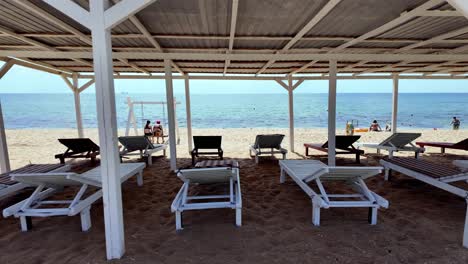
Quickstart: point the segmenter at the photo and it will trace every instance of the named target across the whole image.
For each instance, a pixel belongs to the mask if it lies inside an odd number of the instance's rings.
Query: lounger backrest
[[[326,172],[319,179],[334,180],[346,180],[356,178],[360,178],[365,179],[376,175],[381,173],[383,169],[382,167],[349,167],[327,167]]]
[[[404,147],[416,139],[421,136],[421,133],[395,133],[380,143],[379,145],[383,146],[387,146],[400,148]]]
[[[284,135],[280,134],[270,134],[268,135],[257,135],[256,138],[255,142],[254,147],[258,149],[263,148],[269,148],[280,149],[282,141],[283,141]]]
[[[73,152],[77,153],[81,153],[91,151],[99,151],[99,146],[94,143],[91,139],[87,138],[65,138],[63,139],[58,139],[58,141],[69,149]]]
[[[452,146],[454,146],[454,147],[466,149],[468,150],[468,138],[463,140],[459,142],[458,142]]]
[[[68,186],[83,185],[80,182],[73,180],[68,179],[67,176],[76,175],[75,173],[67,172],[55,172],[53,173],[34,173],[14,174],[10,174],[13,180],[23,183],[32,185],[37,186],[43,184],[47,187]]]
[[[222,136],[193,136],[194,145],[195,149],[220,149],[221,147],[222,140]]]
[[[180,179],[184,181],[188,180],[192,183],[198,183],[203,184],[216,183],[229,182],[230,178],[233,177],[233,168],[227,167],[221,167],[219,168],[204,168],[194,169],[180,170],[177,175]]]
[[[130,152],[138,150],[153,149],[154,147],[152,143],[150,141],[146,136],[124,136],[118,138],[120,143],[125,147],[128,152]]]
[[[351,147],[355,142],[359,140],[361,136],[357,135],[350,136],[342,135],[337,135],[336,138],[336,148],[339,149],[347,149]],[[328,148],[328,140],[322,147],[324,148]]]

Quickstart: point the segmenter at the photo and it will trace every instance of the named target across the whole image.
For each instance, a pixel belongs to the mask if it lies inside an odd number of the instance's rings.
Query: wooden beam
[[[105,11],[104,18],[105,23],[107,28],[109,29],[119,24],[135,14],[149,5],[155,2],[157,0],[121,0],[121,1],[112,6]]]
[[[90,20],[90,16],[89,12],[73,1],[71,0],[42,0],[47,3],[53,7],[59,10],[77,22],[81,24],[87,28],[90,28],[91,26]]]
[[[15,63],[14,64],[14,60],[10,59],[6,60],[4,64],[0,69],[0,79],[2,79],[9,70],[13,67]]]
[[[233,49],[235,33],[236,29],[237,16],[238,10],[238,0],[232,0],[231,20],[230,28],[230,32],[228,48],[228,53],[231,53]],[[223,73],[224,74],[228,73],[227,72],[227,70],[230,64],[230,60],[226,60],[225,63],[225,67]]]
[[[315,26],[337,5],[342,1],[340,0],[330,0],[299,32],[282,48],[281,52],[285,52],[289,49],[295,44],[308,32]],[[261,74],[263,72],[276,61],[272,60],[269,60],[265,65],[265,66],[260,69],[257,73],[257,74]]]

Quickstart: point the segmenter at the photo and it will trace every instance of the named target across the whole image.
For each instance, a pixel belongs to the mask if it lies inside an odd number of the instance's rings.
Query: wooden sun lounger
[[[468,151],[468,139],[465,139],[461,141],[456,143],[438,142],[416,142],[417,145],[423,148],[428,147],[434,147],[441,148],[441,153],[445,153],[445,150],[448,149],[464,150]]]
[[[264,155],[269,155],[273,156],[275,154],[282,154],[282,160],[286,159],[287,150],[281,147],[281,144],[285,136],[281,134],[268,134],[266,135],[257,135],[255,141],[254,145],[249,146],[249,156],[253,157],[252,156],[252,152],[254,154],[256,163],[259,163],[259,156]]]
[[[23,189],[31,186],[23,183],[12,180],[10,175],[20,173],[37,173],[56,172],[70,169],[69,167],[62,164],[30,164],[21,168],[11,171],[7,173],[0,174],[0,200],[14,194]]]
[[[361,147],[372,148],[376,149],[379,155],[381,150],[385,150],[389,152],[389,158],[393,157],[394,152],[404,151],[413,152],[415,153],[415,158],[418,158],[420,153],[425,152],[423,147],[419,148],[412,143],[415,139],[421,136],[421,133],[394,133],[380,143],[357,143],[358,148]]]
[[[389,179],[392,170],[396,171],[436,187],[454,194],[464,199],[467,203],[467,214],[465,221],[463,240],[463,246],[468,248],[468,188],[466,189],[450,184],[457,182],[464,182],[468,181],[468,173],[453,169],[443,165],[430,162],[418,159],[394,157],[396,158],[385,158],[380,161],[380,164],[385,167],[385,180]]]
[[[57,139],[60,143],[67,147],[67,150],[63,153],[55,155],[55,158],[60,160],[60,163],[65,164],[65,159],[70,158],[90,158],[92,162],[95,162],[97,155],[99,155],[99,146],[94,143],[91,139],[87,138],[68,138],[66,139]]]
[[[177,175],[184,183],[182,187],[176,196],[171,206],[171,211],[176,214],[176,230],[182,230],[182,212],[188,210],[201,210],[206,209],[229,208],[236,210],[236,226],[241,226],[242,220],[242,201],[240,183],[238,162],[234,160],[218,160],[214,161],[209,160],[196,163],[195,169],[183,169],[178,171]],[[190,195],[190,185],[213,184],[218,184],[223,183],[228,185],[229,193],[220,195]]]
[[[168,141],[162,144],[154,144],[145,136],[126,136],[122,137],[118,137],[119,141],[123,146],[123,150],[120,153],[121,157],[125,157],[135,155],[139,155],[141,159],[146,158],[147,164],[152,166],[152,154],[162,151],[164,156],[166,155],[166,150],[168,146]]]
[[[285,182],[286,174],[290,176],[312,200],[312,221],[314,225],[320,226],[320,209],[323,208],[327,209],[333,207],[365,207],[369,208],[369,214],[368,219],[370,224],[375,225],[377,222],[377,212],[380,207],[388,208],[389,202],[384,198],[369,190],[364,180],[378,174],[382,171],[383,167],[338,167],[328,166],[319,161],[313,160],[281,160],[279,163],[281,169],[280,180],[281,184]],[[323,184],[326,181],[345,181],[357,192],[353,194],[332,194],[327,192]],[[316,193],[308,184],[312,181],[316,183],[320,193]]]
[[[223,160],[222,140],[222,136],[193,136],[194,148],[191,152],[192,162],[192,166],[194,166],[198,157],[202,156],[217,156],[221,160]]]
[[[360,155],[364,154],[364,151],[356,148],[352,145],[358,140],[359,140],[360,136],[351,136],[337,135],[336,138],[336,149],[342,151],[337,151],[336,154],[351,154],[356,156],[356,163],[360,163]],[[310,148],[324,152],[328,152],[328,141],[323,144],[311,143],[306,143],[304,144],[305,150],[305,155],[310,157],[309,152],[309,148]]]
[[[3,210],[3,216],[6,217],[12,216],[20,218],[21,230],[26,231],[31,228],[31,217],[68,216],[72,216],[80,214],[82,231],[87,231],[91,226],[90,210],[93,203],[102,197],[102,189],[101,168],[98,167],[81,174],[70,172],[27,173],[11,174],[13,180],[31,186],[36,186],[36,189],[30,197],[22,201]],[[133,175],[137,175],[137,182],[140,187],[143,183],[143,179],[142,172],[145,167],[145,163],[126,163],[120,165],[120,178],[122,183],[127,180]],[[72,200],[47,200],[47,198],[68,186],[81,186]],[[89,187],[94,187],[94,191],[89,192]]]

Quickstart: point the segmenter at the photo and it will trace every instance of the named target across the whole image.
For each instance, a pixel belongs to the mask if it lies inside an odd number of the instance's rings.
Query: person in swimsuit
[[[152,135],[153,137],[153,132],[151,127],[151,123],[148,119],[146,122],[146,124],[144,128],[144,135],[148,137],[152,137],[151,138],[153,142]]]
[[[161,138],[162,143],[164,143],[164,139],[163,126],[162,126],[160,121],[158,119],[153,127],[153,138],[156,137],[157,143],[158,145],[159,143],[159,138]]]
[[[381,127],[380,126],[377,121],[378,120],[374,120],[371,124],[369,130],[370,131],[378,132],[382,131]]]
[[[453,119],[451,123],[451,124],[453,128],[453,130],[459,130],[460,124],[460,120],[456,118],[458,117],[453,117]]]

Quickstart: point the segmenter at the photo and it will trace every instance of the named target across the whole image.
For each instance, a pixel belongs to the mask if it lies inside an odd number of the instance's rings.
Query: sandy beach
[[[368,187],[390,201],[390,207],[379,212],[378,225],[370,226],[367,222],[367,209],[335,208],[322,211],[321,227],[311,225],[311,202],[305,193],[290,179],[280,186],[278,160],[267,157],[257,166],[248,156],[248,144],[252,143],[256,134],[267,133],[287,133],[287,129],[196,129],[193,135],[223,135],[223,146],[226,157],[234,158],[240,161],[243,202],[243,226],[239,228],[234,227],[234,212],[230,210],[209,210],[184,213],[185,230],[175,233],[174,215],[170,211],[170,205],[182,183],[169,169],[169,163],[166,157],[154,157],[152,166],[144,170],[144,186],[138,187],[134,178],[123,184],[123,198],[126,244],[125,258],[111,263],[377,263],[468,263],[468,250],[461,245],[466,209],[465,201],[449,193],[396,173],[390,182],[384,182],[382,175],[367,180]],[[93,226],[89,232],[81,232],[79,216],[71,217],[33,218],[34,228],[28,232],[20,232],[18,218],[0,219],[0,263],[105,263],[105,246],[102,202],[98,201],[93,207],[91,213]],[[12,167],[16,168],[29,163],[57,163],[53,156],[64,150],[56,139],[62,137],[76,137],[76,131],[69,129],[7,130],[7,136]],[[296,129],[296,153],[287,154],[289,159],[304,159],[303,142],[324,142],[326,138],[326,129]],[[423,133],[420,140],[455,142],[468,137],[468,130],[453,131],[443,130],[417,130]],[[438,149],[429,148],[422,158],[450,166],[453,159],[468,159],[467,153],[448,150],[446,154],[440,154]],[[185,130],[181,128],[181,143],[178,147],[178,166],[190,165]],[[379,142],[390,133],[363,133],[360,142]],[[1,209],[28,196],[31,191],[25,191],[0,202]],[[362,159],[363,165],[377,165],[381,156],[365,149],[367,154]],[[352,156],[339,156],[338,165],[353,163]],[[97,130],[89,129],[84,133],[98,143]],[[332,184],[327,187],[335,192],[345,189],[341,184]],[[76,189],[70,188],[57,197],[70,197]],[[85,168],[90,166],[89,162],[81,162],[76,167]],[[321,158],[325,157],[324,153],[312,152]],[[285,138],[284,147],[288,148],[289,139]]]
[[[73,129],[35,129],[31,130],[19,129],[6,131],[12,169],[20,167],[30,163],[57,163],[53,156],[66,150],[57,140],[59,138],[68,138],[77,137],[77,132]],[[288,129],[260,128],[242,128],[238,129],[231,128],[227,129],[193,129],[193,135],[223,135],[223,148],[226,156],[237,158],[249,158],[248,153],[248,146],[253,143],[257,134],[263,134],[278,133],[286,135],[282,146],[290,150],[289,144]],[[327,129],[309,129],[299,128],[295,130],[295,153],[289,153],[288,158],[294,159],[303,158],[304,150],[303,143],[324,143],[327,138]],[[460,130],[456,131],[448,130],[416,129],[412,130],[402,130],[399,132],[417,132],[423,135],[417,140],[419,141],[457,142],[468,137],[468,130]],[[180,128],[180,143],[177,147],[177,155],[181,158],[186,158],[190,157],[188,150],[186,128]],[[377,133],[357,133],[362,136],[359,142],[379,142],[389,136],[390,132],[381,132]],[[97,143],[99,142],[97,129],[85,129],[85,136],[90,138]],[[466,153],[462,151],[451,150],[447,153],[464,155]],[[428,148],[428,153],[436,153],[440,150]],[[327,154],[323,152],[312,151],[311,154],[320,155]],[[344,134],[344,130],[337,130],[337,135]],[[375,150],[369,150],[364,148],[365,152],[375,153]],[[125,130],[119,130],[119,135],[124,135]],[[407,153],[399,153],[396,155],[410,155]],[[366,159],[362,158],[365,164]]]

